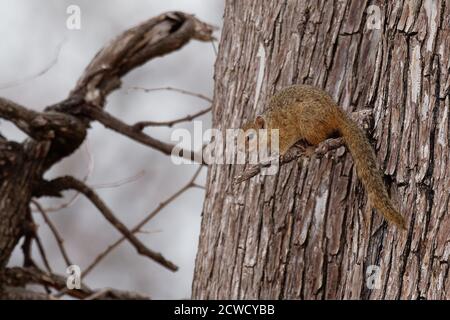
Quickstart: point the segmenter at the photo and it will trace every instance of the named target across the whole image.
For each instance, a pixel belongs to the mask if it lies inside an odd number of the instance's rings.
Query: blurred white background
[[[221,27],[223,4],[221,0],[171,0],[159,1],[137,0],[130,1],[120,0],[48,0],[44,1],[22,0],[0,0],[0,37],[2,41],[0,53],[0,95],[36,110],[40,110],[65,98],[95,53],[108,41],[126,29],[166,11],[177,10],[195,14],[201,20]],[[130,228],[188,181],[198,167],[193,165],[174,166],[168,157],[95,124],[89,132],[88,141],[77,152],[54,167],[48,174],[48,178],[69,174],[82,178],[86,175],[90,163],[95,165],[87,183],[95,185],[123,180],[145,170],[145,175],[133,182],[113,188],[97,189],[100,195],[121,220]],[[151,233],[139,234],[139,238],[152,249],[159,252],[179,266],[179,272],[172,273],[148,259],[138,255],[132,246],[125,242],[102,261],[83,281],[93,288],[110,287],[148,294],[157,299],[170,299],[189,298],[200,225],[204,190],[190,189],[158,214],[144,229]],[[146,93],[139,91],[127,92],[126,87],[137,86],[148,88],[171,86],[182,88],[212,97],[213,87],[213,67],[215,56],[212,44],[193,41],[175,53],[153,60],[129,74],[123,80],[123,87],[108,98],[107,110],[129,124],[142,120],[164,121],[193,113],[209,106],[206,101],[168,91]],[[65,245],[72,260],[83,269],[102,251],[120,236],[88,201],[81,197],[71,206],[49,215],[65,238]],[[34,214],[52,267],[56,273],[65,274],[65,265],[53,237],[39,215]],[[81,30],[66,29],[67,7],[73,4],[81,6]],[[20,142],[25,136],[9,124],[0,119],[0,133]],[[172,128],[152,128],[145,131],[162,140],[169,142]],[[17,247],[9,265],[21,265],[22,253]],[[210,114],[201,117],[204,128],[210,128]],[[56,205],[65,200],[44,200],[43,206]],[[204,185],[206,173],[205,168],[197,181]],[[186,123],[175,126],[192,129],[192,124]],[[43,266],[35,249],[34,259]],[[51,65],[50,69],[41,75],[35,76]],[[72,193],[65,193],[67,199]],[[215,37],[221,36],[218,30]]]

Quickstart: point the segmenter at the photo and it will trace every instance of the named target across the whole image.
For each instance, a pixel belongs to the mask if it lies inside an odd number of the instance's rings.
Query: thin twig
[[[142,230],[144,229],[140,230],[137,232],[136,233],[142,234],[146,234],[148,235],[160,233],[163,231],[161,230]]]
[[[131,229],[131,233],[136,233],[140,231],[143,226],[155,216],[164,208],[173,201],[190,188],[196,186],[195,180],[201,172],[202,166],[200,166],[188,183],[181,188],[169,197],[164,201],[159,204],[157,208],[156,208],[150,213],[147,216]],[[103,259],[114,249],[124,241],[127,238],[123,236],[117,240],[96,257],[90,265],[84,270],[83,275],[84,276],[88,275],[100,262]]]
[[[52,267],[51,269],[50,264],[48,258],[41,240],[38,234],[36,232],[33,237],[37,245],[38,249],[39,252],[45,267],[46,268],[48,272],[52,272]]]
[[[110,188],[114,188],[122,186],[126,184],[131,183],[136,181],[145,175],[145,170],[141,170],[136,174],[130,177],[113,182],[109,183],[103,183],[99,184],[91,185],[92,188],[97,189]]]
[[[96,300],[101,299],[101,298],[106,296],[110,291],[110,289],[109,288],[105,288],[100,290],[86,297],[84,300]]]
[[[172,152],[176,146],[156,139],[146,134],[123,122],[109,113],[94,106],[86,106],[83,111],[93,120],[96,120],[108,128],[128,137],[133,140],[153,148],[167,155],[172,155]],[[193,161],[197,159],[202,159],[200,164],[204,164],[202,155],[193,153],[193,151],[183,150],[177,156]]]
[[[142,299],[146,300],[151,298],[132,292],[118,291],[116,289],[108,288],[103,288],[92,294],[84,299],[85,300],[94,300],[109,299],[117,297],[120,298],[124,297],[126,295],[127,299],[142,300]]]
[[[84,144],[88,162],[88,169],[82,180],[82,181],[87,182],[88,180],[91,176],[94,171],[95,165],[95,160],[92,154],[90,146],[89,140],[90,139],[86,138],[86,143]],[[56,212],[69,207],[76,203],[80,195],[80,193],[79,192],[75,192],[68,200],[62,203],[52,207],[47,207],[42,209],[47,213],[50,212]]]
[[[68,266],[73,264],[70,259],[64,246],[64,240],[51,220],[44,209],[40,204],[40,203],[35,200],[31,201],[41,214],[44,220],[49,227],[57,242],[57,244],[67,266]]]
[[[94,190],[81,181],[70,176],[54,179],[50,183],[54,185],[55,189],[62,191],[70,189],[73,189],[82,193],[91,201],[108,221],[133,245],[139,254],[144,255],[172,271],[176,271],[178,268],[175,264],[165,258],[159,253],[153,251],[148,248],[117,218],[104,202],[101,199]]]
[[[90,186],[95,189],[100,189],[120,187],[120,186],[137,181],[140,178],[145,175],[145,170],[142,170],[135,175],[118,181],[107,183],[101,183]],[[62,209],[67,208],[73,205],[78,199],[80,195],[80,192],[75,192],[73,196],[72,196],[66,201],[56,206],[43,208],[47,212],[56,212]],[[82,179],[85,183],[90,175],[90,173]]]
[[[196,113],[192,115],[188,115],[184,117],[177,119],[169,121],[163,121],[159,122],[153,121],[144,121],[138,122],[132,126],[136,129],[136,130],[141,131],[146,127],[153,126],[166,126],[171,127],[175,125],[176,124],[184,122],[191,121],[211,111],[211,107],[209,107]]]
[[[193,182],[192,187],[197,188],[204,190],[207,188],[205,186],[194,183]]]
[[[34,220],[30,212],[28,212],[26,220],[24,226],[24,241],[22,245],[22,249],[24,256],[24,267],[38,267],[31,256],[32,254],[32,239],[36,242],[40,255],[45,266],[48,272],[52,272],[52,270],[43,245],[39,236],[37,232],[37,225]]]
[[[212,103],[212,99],[202,94],[197,93],[189,91],[189,90],[182,89],[168,86],[167,87],[149,88],[145,88],[137,86],[133,86],[126,89],[126,93],[132,90],[137,90],[145,92],[149,92],[160,91],[164,90],[177,92],[183,94],[196,97]]]
[[[37,78],[45,74],[50,70],[57,64],[60,54],[61,50],[63,46],[66,41],[65,37],[58,45],[55,51],[55,54],[50,63],[41,70],[34,74],[24,77],[24,78],[12,81],[2,84],[0,84],[0,90],[1,90],[21,85],[25,82],[36,79]]]
[[[211,42],[212,47],[215,54],[216,57],[218,53],[216,46],[214,42],[214,39],[213,39],[209,42]]]

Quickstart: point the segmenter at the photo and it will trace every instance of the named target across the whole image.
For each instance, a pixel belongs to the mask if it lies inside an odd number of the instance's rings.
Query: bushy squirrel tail
[[[358,176],[361,180],[368,194],[368,198],[371,205],[379,212],[390,222],[396,225],[402,229],[406,230],[406,224],[405,220],[393,206],[383,181],[381,172],[378,168],[376,162],[375,153],[363,131],[350,119],[346,115],[342,115],[343,119],[340,132],[354,160]]]

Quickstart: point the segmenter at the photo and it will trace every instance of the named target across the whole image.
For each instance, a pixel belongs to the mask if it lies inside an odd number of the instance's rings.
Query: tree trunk
[[[276,176],[260,176],[236,185],[231,180],[243,170],[241,166],[212,165],[209,170],[206,196],[192,292],[193,299],[381,299],[435,299],[450,298],[450,279],[448,268],[450,229],[449,201],[450,179],[449,61],[450,39],[449,25],[450,7],[445,0],[379,1],[348,0],[334,1],[290,0],[286,1],[227,1],[219,54],[215,69],[215,101],[213,107],[213,125],[221,129],[238,127],[264,110],[271,95],[280,88],[295,83],[311,84],[323,88],[348,112],[371,108],[373,120],[367,132],[375,149],[378,161],[384,172],[386,184],[393,201],[408,222],[408,231],[404,232],[387,224],[379,214],[371,210],[364,190],[356,175],[351,156],[344,146],[321,157],[302,158],[282,166]],[[262,88],[258,90],[258,78],[262,75]]]

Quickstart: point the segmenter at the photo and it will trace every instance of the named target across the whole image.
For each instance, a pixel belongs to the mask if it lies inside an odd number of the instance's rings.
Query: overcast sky
[[[47,105],[60,101],[66,97],[85,67],[100,48],[111,39],[126,29],[166,11],[178,10],[194,14],[202,20],[220,27],[222,23],[223,4],[221,0],[171,0],[159,1],[137,0],[130,1],[120,0],[48,0],[44,1],[22,0],[0,0],[0,36],[2,43],[0,54],[0,95],[36,110],[41,110]],[[95,124],[89,132],[88,140],[75,154],[58,164],[47,174],[48,178],[70,174],[82,179],[92,168],[87,184],[94,185],[116,182],[146,172],[136,181],[118,187],[96,189],[121,220],[131,227],[189,180],[197,167],[193,165],[177,166],[171,163],[170,158],[125,138]],[[130,244],[124,243],[107,257],[84,281],[93,288],[110,287],[141,292],[156,298],[189,298],[200,225],[204,191],[192,188],[166,208],[144,228],[148,233],[138,235],[151,249],[161,252],[181,268],[174,274],[146,258],[139,256]],[[117,91],[108,98],[107,110],[128,123],[143,120],[163,121],[190,114],[208,106],[206,101],[167,91],[147,93],[136,91],[126,91],[127,87],[137,86],[148,88],[171,86],[198,92],[211,97],[213,92],[213,68],[215,54],[211,43],[191,42],[179,51],[154,60],[132,72],[123,79],[123,89]],[[71,259],[83,270],[98,254],[119,237],[119,233],[112,228],[89,202],[81,197],[69,207],[49,215],[63,235]],[[65,274],[65,264],[46,225],[36,213],[36,220],[54,272]],[[67,7],[74,4],[81,8],[81,30],[66,29]],[[25,136],[8,123],[0,121],[0,131],[9,138],[21,141]],[[145,131],[156,137],[169,142],[172,129],[158,128]],[[22,253],[17,249],[9,265],[22,264]],[[210,114],[201,118],[204,128],[210,127]],[[47,200],[42,202],[46,206],[56,206],[62,200]],[[204,183],[206,173],[204,169],[197,182]],[[176,127],[192,129],[191,124],[183,124]],[[35,252],[36,261],[41,261]],[[68,199],[72,193],[65,193]]]

